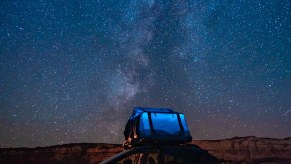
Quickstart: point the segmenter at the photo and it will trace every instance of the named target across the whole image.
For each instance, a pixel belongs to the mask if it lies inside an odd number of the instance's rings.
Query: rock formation
[[[222,159],[234,163],[291,163],[291,138],[281,139],[259,138],[252,136],[250,137],[235,137],[230,139],[218,140],[193,140],[192,143],[197,145],[203,149],[207,150],[211,154],[219,159]]]
[[[193,140],[192,143],[197,145],[219,159],[223,162],[238,163],[291,163],[291,138],[281,139],[260,138],[254,137],[236,137],[231,139],[217,140]],[[46,147],[28,148],[0,148],[0,164],[29,164],[62,163],[78,164],[76,163],[98,163],[122,151],[121,144],[97,144],[81,143],[79,144],[69,144]]]
[[[0,149],[0,164],[54,164],[52,163],[73,164],[87,163],[89,164],[98,163],[122,151],[123,150],[120,144],[100,144],[81,143],[77,144],[69,144],[53,146],[48,147],[26,148],[6,148]]]

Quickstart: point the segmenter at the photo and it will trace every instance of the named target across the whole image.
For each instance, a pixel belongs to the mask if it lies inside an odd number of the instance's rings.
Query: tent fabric
[[[135,107],[132,114],[129,119],[126,125],[124,133],[126,143],[130,144],[148,142],[170,142],[183,143],[190,142],[192,139],[185,118],[184,114],[176,112],[171,109],[167,108],[153,108]]]

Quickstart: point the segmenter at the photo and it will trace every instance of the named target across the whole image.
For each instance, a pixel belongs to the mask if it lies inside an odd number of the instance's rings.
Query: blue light
[[[140,134],[144,136],[144,137],[149,136],[150,136],[151,132],[150,134],[150,127],[148,117],[148,113],[143,113],[140,120]]]
[[[179,134],[180,130],[179,122],[177,116],[177,114],[156,113],[152,113],[151,116],[153,124],[153,128],[156,133],[159,134],[168,134],[175,135]]]

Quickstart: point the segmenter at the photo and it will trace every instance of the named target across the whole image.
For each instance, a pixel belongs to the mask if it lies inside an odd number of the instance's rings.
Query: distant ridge
[[[253,136],[247,136],[245,137],[236,137],[219,140],[193,140],[192,143],[197,145],[203,149],[208,150],[209,153],[218,158],[237,163],[262,163],[266,162],[277,163],[291,163],[291,138],[289,137],[283,139],[271,138],[261,138]]]
[[[226,161],[237,163],[261,163],[265,162],[278,163],[291,163],[291,138],[289,137],[283,139],[269,138],[260,138],[253,136],[247,136],[245,137],[236,137],[218,140],[194,140],[190,143],[197,145],[219,159]],[[11,164],[25,164],[30,163],[30,164],[53,163],[68,163],[72,164],[79,163],[87,163],[89,164],[98,163],[122,151],[121,144],[91,143],[70,143],[72,144],[54,145],[54,146],[30,148],[0,148],[0,163]]]

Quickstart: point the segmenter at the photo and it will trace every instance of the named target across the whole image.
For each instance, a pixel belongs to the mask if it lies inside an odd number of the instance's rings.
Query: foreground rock
[[[226,162],[237,163],[291,163],[291,138],[281,139],[258,138],[254,137],[243,137],[239,138],[235,138],[222,140],[196,140],[191,142],[197,145],[214,156]],[[82,143],[78,144],[70,144],[47,147],[27,148],[4,148],[0,149],[0,163],[10,164],[28,164],[26,163],[34,164],[57,163],[68,163],[72,164],[83,163],[98,163],[122,151],[121,145],[117,144],[89,144]]]

